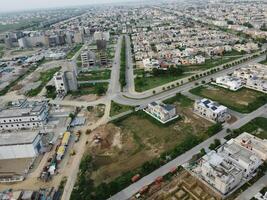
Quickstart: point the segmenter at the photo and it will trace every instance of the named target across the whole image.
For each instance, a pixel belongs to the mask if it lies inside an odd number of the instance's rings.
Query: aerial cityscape
[[[127,1],[121,0],[92,2],[84,0],[51,1],[47,0],[12,0],[2,3],[0,10],[0,200],[204,200],[267,200],[267,0],[171,0]]]

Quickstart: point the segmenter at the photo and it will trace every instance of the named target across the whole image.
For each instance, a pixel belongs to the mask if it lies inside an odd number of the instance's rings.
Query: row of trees
[[[160,76],[178,76],[182,75],[184,71],[182,67],[169,67],[169,68],[165,70],[154,68],[152,71],[153,76],[157,77]]]
[[[119,81],[121,85],[122,88],[126,86],[126,74],[125,76],[126,68],[126,41],[125,36],[123,36],[121,48],[120,57],[120,74]]]

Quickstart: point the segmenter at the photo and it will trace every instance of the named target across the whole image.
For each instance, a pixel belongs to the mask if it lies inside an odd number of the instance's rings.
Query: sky
[[[12,11],[25,10],[43,8],[63,7],[66,6],[86,5],[93,4],[109,3],[118,2],[122,2],[125,0],[0,0],[0,12],[8,12]]]

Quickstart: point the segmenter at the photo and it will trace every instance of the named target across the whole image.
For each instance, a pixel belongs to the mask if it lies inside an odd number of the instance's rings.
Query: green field
[[[257,117],[249,122],[238,129],[234,130],[230,135],[226,136],[226,139],[229,140],[236,137],[240,134],[244,132],[247,132],[252,134],[262,139],[267,139],[267,118],[261,117]]]
[[[80,44],[78,44],[72,48],[68,53],[67,55],[67,59],[71,59],[82,47],[84,45]]]
[[[126,40],[124,35],[123,37],[121,46],[120,59],[120,73],[119,80],[121,87],[122,88],[126,86]]]
[[[263,60],[265,61],[261,61],[260,64],[264,64],[267,65],[267,60]]]
[[[206,85],[204,86],[200,86],[190,90],[191,93],[202,97],[208,98],[217,102],[233,110],[237,111],[241,113],[249,113],[255,110],[266,103],[267,103],[267,95],[250,89],[244,88],[234,92],[227,89],[215,86],[210,85]]]
[[[82,81],[99,80],[105,80],[110,79],[111,71],[107,69],[105,70],[100,70],[102,71],[98,70],[89,72],[80,72],[80,74],[78,76],[78,81]]]
[[[133,110],[134,107],[125,105],[119,104],[113,101],[111,101],[111,106],[110,115],[111,117],[127,111],[132,110]]]
[[[37,81],[41,81],[41,83],[37,88],[29,90],[26,94],[26,96],[32,97],[38,95],[41,91],[46,85],[53,77],[55,73],[59,71],[62,68],[60,67],[55,67],[57,68],[50,69],[43,72],[41,72],[40,77],[41,78]]]
[[[4,54],[4,46],[1,45],[0,48],[0,58],[2,58]]]
[[[193,105],[194,101],[187,97],[179,93],[178,92],[175,96],[168,99],[164,101],[163,102],[163,103],[168,104],[174,104],[178,102],[181,107],[189,107]]]
[[[108,83],[82,83],[84,84],[80,84],[77,91],[71,91],[68,93],[72,96],[79,96],[93,94],[97,94],[99,96],[104,95],[106,92],[108,88]]]
[[[194,147],[202,141],[219,131],[222,128],[216,124],[212,126],[210,122],[195,116],[190,108],[186,108],[183,112],[183,116],[178,120],[168,125],[164,125],[160,124],[151,117],[142,111],[135,112],[112,123],[107,125],[110,134],[118,129],[122,138],[121,139],[121,148],[109,148],[103,149],[93,158],[85,157],[80,166],[80,173],[70,199],[73,200],[83,199],[100,200],[105,199],[131,184],[131,179],[135,174],[139,174],[143,177],[175,157]]]
[[[135,78],[135,89],[137,92],[141,92],[157,87],[168,83],[174,81],[178,80],[191,75],[192,74],[183,74],[185,75],[175,76],[171,76],[153,77],[139,77]]]

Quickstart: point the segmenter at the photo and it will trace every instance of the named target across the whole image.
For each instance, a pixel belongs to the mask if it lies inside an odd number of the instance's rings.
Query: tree
[[[71,119],[72,121],[74,118],[76,116],[72,113],[70,113],[69,116]]]
[[[103,95],[106,91],[106,90],[102,85],[98,85],[96,88],[96,94],[99,96]]]

